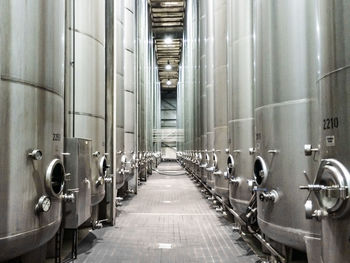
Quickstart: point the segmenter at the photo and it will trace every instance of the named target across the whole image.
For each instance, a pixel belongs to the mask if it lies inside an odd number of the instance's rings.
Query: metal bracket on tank
[[[305,156],[310,156],[314,153],[315,153],[319,152],[319,148],[313,148],[311,144],[305,144],[304,147],[304,152]]]

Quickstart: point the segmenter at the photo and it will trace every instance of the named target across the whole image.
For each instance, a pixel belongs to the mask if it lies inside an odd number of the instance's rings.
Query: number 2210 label
[[[335,129],[339,127],[339,122],[338,117],[331,117],[333,118],[329,118],[323,119],[323,128],[324,130]]]

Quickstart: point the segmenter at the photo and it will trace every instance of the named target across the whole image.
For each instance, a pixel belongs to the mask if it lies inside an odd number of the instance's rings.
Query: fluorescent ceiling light
[[[171,37],[167,37],[164,39],[165,43],[166,44],[172,44],[173,41]]]
[[[171,70],[172,68],[173,67],[169,64],[168,63],[165,67],[166,70]]]
[[[172,83],[169,79],[166,83],[169,87]]]

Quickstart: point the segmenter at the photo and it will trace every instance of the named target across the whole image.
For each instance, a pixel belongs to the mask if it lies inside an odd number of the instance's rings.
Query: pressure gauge
[[[51,200],[48,196],[44,195],[40,197],[36,206],[35,209],[37,213],[42,212],[48,212],[50,210],[51,206]]]

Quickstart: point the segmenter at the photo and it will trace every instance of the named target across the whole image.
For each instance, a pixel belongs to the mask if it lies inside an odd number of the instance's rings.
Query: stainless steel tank
[[[200,62],[199,66],[200,72],[200,81],[201,97],[200,108],[202,113],[200,118],[201,124],[201,135],[202,139],[201,152],[202,156],[201,169],[201,179],[206,183],[207,175],[206,169],[208,165],[206,157],[206,153],[208,141],[207,134],[207,116],[208,114],[207,109],[207,104],[206,81],[206,54],[205,49],[206,23],[207,19],[205,7],[205,2],[201,1],[203,2],[199,2],[199,47],[200,51],[199,58]]]
[[[199,78],[200,92],[201,90],[200,97],[201,95],[200,105],[201,117],[200,115],[201,137],[201,145],[200,149],[201,153],[200,173],[200,177],[203,182],[206,182],[207,177],[207,173],[206,168],[208,167],[207,149],[207,114],[208,116],[207,107],[206,79],[206,47],[205,43],[206,39],[207,18],[206,11],[206,1],[199,1],[198,3],[199,27],[199,37],[198,35],[199,43]]]
[[[137,94],[138,111],[137,115],[138,131],[138,143],[139,177],[143,179],[147,178],[145,166],[146,165],[143,154],[146,150],[147,140],[147,133],[146,118],[147,110],[146,106],[147,102],[147,95],[146,91],[148,86],[149,74],[149,44],[150,28],[149,17],[148,13],[149,11],[147,2],[141,1],[139,5],[137,5],[136,15],[137,19],[137,76],[137,85],[138,89]]]
[[[14,0],[2,0],[0,4],[0,87],[1,91],[0,100],[0,143],[2,147],[0,197],[1,216],[0,221],[0,261],[4,261],[21,255],[40,247],[50,240],[56,234],[61,222],[61,196],[64,185],[65,170],[62,164],[64,116],[64,80],[65,0],[30,0],[26,1]]]
[[[67,108],[70,118],[72,137],[91,139],[92,149],[92,155],[91,172],[92,176],[91,187],[91,205],[94,206],[103,200],[105,193],[104,177],[108,166],[105,151],[105,6],[104,1],[82,0],[76,0],[74,18],[67,25],[68,35],[74,31],[74,41],[67,43],[68,51],[73,52],[72,61],[67,60],[67,68],[73,64],[74,68],[74,72],[70,74],[69,85],[69,91],[71,95],[71,102]]]
[[[317,16],[317,8],[316,1],[292,0],[257,0],[255,29],[256,99],[255,112],[256,118],[255,122],[256,156],[254,167],[254,174],[257,182],[258,208],[258,222],[262,232],[269,238],[286,246],[305,251],[307,244],[308,237],[317,237],[319,233],[319,225],[305,219],[303,202],[307,197],[307,193],[299,193],[298,187],[313,179],[314,172],[317,166],[317,160],[305,157],[303,151],[305,143],[318,145],[318,123],[314,113],[317,112],[316,102],[317,58],[318,43],[316,22]]]
[[[317,83],[320,107],[320,116],[318,125],[321,129],[320,138],[320,147],[316,144],[305,145],[305,154],[309,155],[311,159],[320,154],[321,161],[314,181],[309,186],[301,187],[313,192],[310,196],[316,196],[317,202],[310,199],[305,203],[306,215],[309,219],[315,218],[310,223],[317,224],[317,219],[322,221],[322,262],[348,262],[350,257],[350,205],[349,201],[350,193],[349,189],[350,185],[350,149],[349,145],[350,137],[350,88],[349,84],[350,78],[349,64],[350,60],[350,32],[350,2],[344,0],[336,1],[318,0],[319,12],[317,27],[319,33],[320,49],[319,57],[320,73]]]
[[[228,84],[228,133],[229,151],[226,157],[227,163],[227,169],[226,173],[229,178],[229,195],[230,203],[234,210],[239,214],[245,212],[252,195],[247,181],[253,179],[253,166],[254,158],[252,154],[252,148],[254,148],[254,106],[253,102],[254,90],[253,49],[253,4],[254,0],[236,0],[227,2],[227,24],[228,40],[227,44],[228,70],[227,74]]]
[[[227,166],[227,157],[225,151],[227,147],[227,67],[227,43],[226,39],[227,31],[227,10],[227,0],[213,0],[214,24],[214,93],[214,130],[215,134],[214,147],[215,150],[213,158],[215,158],[217,164],[213,173],[214,179],[214,188],[215,194],[219,195],[223,200],[225,202],[229,203],[228,192],[229,185],[227,177],[223,175]]]
[[[113,160],[114,166],[114,174],[116,174],[116,189],[118,190],[125,185],[127,174],[125,170],[127,157],[124,150],[125,142],[125,120],[124,116],[125,112],[125,107],[128,105],[124,103],[125,95],[125,71],[126,73],[125,64],[125,32],[124,28],[125,24],[124,13],[124,1],[115,1],[114,24],[114,40],[113,42],[115,55],[114,56],[114,73],[115,79],[114,84],[113,117],[113,122],[114,152]]]
[[[213,12],[214,8],[213,1],[205,0],[206,18],[206,37],[205,41],[206,63],[206,82],[207,108],[207,146],[209,161],[208,159],[207,176],[207,184],[210,188],[214,188],[214,179],[213,172],[215,168],[214,154],[212,151],[214,148],[215,133],[214,132],[214,120],[215,122],[214,113],[214,30],[213,26],[214,20],[214,14]]]

